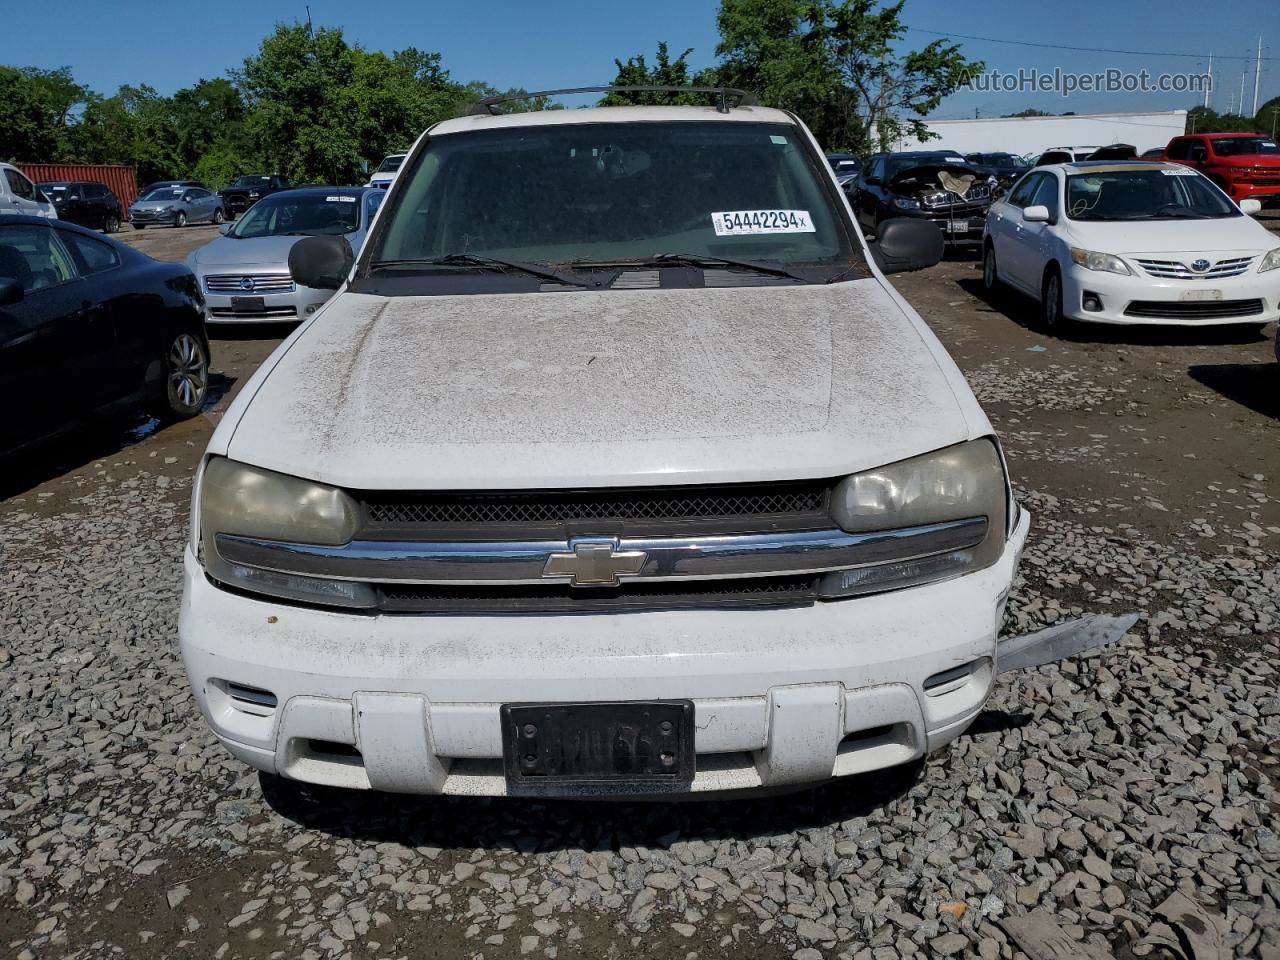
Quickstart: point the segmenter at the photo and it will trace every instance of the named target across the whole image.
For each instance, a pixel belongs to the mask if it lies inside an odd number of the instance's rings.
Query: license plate
[[[1217,289],[1204,289],[1202,290],[1188,290],[1180,292],[1180,300],[1184,302],[1192,302],[1215,301],[1222,300],[1223,296],[1222,291]]]
[[[692,782],[695,768],[694,741],[694,710],[692,701],[667,701],[554,704],[506,704],[501,707],[505,776],[509,786],[617,783],[683,784]]]
[[[967,221],[948,221],[945,225],[946,232],[951,233],[965,233],[969,232],[970,226],[969,222]]]
[[[231,307],[233,312],[238,313],[260,313],[265,311],[265,301],[263,297],[253,297],[233,296],[231,299]]]

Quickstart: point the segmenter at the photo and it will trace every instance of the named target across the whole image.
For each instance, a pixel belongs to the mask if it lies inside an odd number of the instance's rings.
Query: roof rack
[[[730,97],[736,100],[735,106],[754,105],[758,103],[754,95],[740,89],[724,86],[637,85],[630,86],[604,85],[529,92],[491,97],[480,100],[469,109],[468,115],[495,115],[499,113],[494,107],[503,103],[543,97],[590,93],[630,93],[653,92],[684,93],[711,93],[718,95],[717,112],[728,113],[730,109]]]

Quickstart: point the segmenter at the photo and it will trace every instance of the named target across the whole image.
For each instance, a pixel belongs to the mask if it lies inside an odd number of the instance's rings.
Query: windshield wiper
[[[665,253],[646,258],[627,260],[608,261],[608,265],[618,265],[632,268],[643,267],[682,266],[700,268],[739,268],[767,275],[792,279],[805,284],[830,283],[842,279],[853,271],[846,269],[831,275],[829,268],[788,268],[779,262],[747,260],[700,254]],[[607,265],[603,262],[594,264],[589,260],[572,261],[575,266]]]
[[[595,289],[609,286],[617,276],[617,272],[598,276],[587,276],[579,273],[559,270],[550,265],[471,254],[456,253],[437,257],[382,260],[371,262],[370,269],[400,266],[472,266],[490,269],[513,270],[563,284]]]

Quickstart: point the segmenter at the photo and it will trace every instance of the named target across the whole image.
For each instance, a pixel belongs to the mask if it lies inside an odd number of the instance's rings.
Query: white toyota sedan
[[[1203,175],[1180,164],[1144,162],[1080,162],[1035,168],[989,210],[984,233],[984,284],[991,293],[1004,284],[1040,301],[1042,326],[1051,330],[1070,320],[1116,324],[1168,324],[1194,326],[1221,324],[1266,324],[1280,316],[1280,239],[1252,219],[1259,209],[1257,201],[1245,200],[1239,206]]]

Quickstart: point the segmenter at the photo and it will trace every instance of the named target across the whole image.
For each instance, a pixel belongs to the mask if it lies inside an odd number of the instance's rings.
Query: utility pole
[[[1209,79],[1204,92],[1203,106],[1208,109],[1210,105],[1210,96],[1213,83],[1212,77],[1213,75],[1213,55],[1211,50],[1208,59],[1208,65],[1207,74]]]
[[[1261,69],[1262,38],[1259,35],[1255,73],[1255,82],[1252,114],[1256,117],[1258,110],[1258,103]]]
[[[1245,98],[1245,91],[1247,75],[1247,64],[1246,69],[1242,74],[1241,81],[1239,108],[1240,114],[1243,114]]]
[[[1273,119],[1271,139],[1274,141],[1276,136],[1277,122],[1277,117],[1280,116],[1280,106],[1272,108]]]

